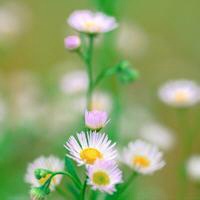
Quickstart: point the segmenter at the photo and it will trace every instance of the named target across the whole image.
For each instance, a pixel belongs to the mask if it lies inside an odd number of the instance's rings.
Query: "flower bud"
[[[44,200],[47,195],[47,193],[40,187],[36,187],[32,188],[30,192],[31,200]]]
[[[70,35],[72,36],[69,36],[64,39],[64,43],[65,47],[69,50],[77,50],[81,45],[81,40],[78,36],[74,35]]]
[[[51,172],[47,170],[43,169],[36,169],[34,172],[36,178],[39,179],[46,177],[46,175],[50,174]]]
[[[118,75],[120,81],[124,83],[129,83],[133,81],[135,81],[139,78],[139,74],[138,71],[130,67],[130,63],[126,61],[122,61],[118,66],[118,73],[119,77]]]
[[[105,126],[108,122],[108,116],[106,112],[94,110],[95,111],[85,111],[85,123],[86,127],[90,128],[89,129],[98,131]]]

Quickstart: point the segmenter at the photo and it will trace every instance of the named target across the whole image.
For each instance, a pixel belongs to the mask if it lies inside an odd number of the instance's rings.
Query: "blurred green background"
[[[76,103],[74,99],[80,97],[69,97],[60,90],[60,81],[63,75],[72,69],[85,69],[78,56],[67,52],[64,48],[63,38],[74,31],[66,23],[66,19],[73,10],[94,8],[94,3],[84,0],[62,0],[58,1],[48,0],[41,1],[37,0],[0,0],[0,104],[2,101],[2,115],[0,123],[0,175],[1,181],[0,194],[1,200],[19,200],[28,199],[29,186],[24,183],[24,175],[26,171],[27,164],[38,156],[54,154],[64,158],[66,152],[63,146],[69,135],[81,130],[82,113],[72,114],[69,101]],[[199,8],[200,4],[195,0],[188,1],[172,0],[167,1],[157,0],[148,1],[142,0],[123,0],[118,0],[118,7],[116,12],[121,25],[115,35],[117,41],[114,46],[117,52],[111,56],[111,60],[101,60],[102,52],[107,50],[101,46],[101,40],[96,44],[97,48],[94,61],[104,64],[111,65],[122,59],[128,59],[140,72],[141,77],[137,83],[126,86],[120,86],[116,93],[120,96],[122,114],[124,125],[117,127],[121,145],[126,144],[129,139],[134,138],[139,127],[149,120],[157,121],[172,129],[176,140],[175,147],[170,151],[165,153],[167,164],[165,168],[153,176],[143,177],[138,181],[137,200],[156,200],[175,199],[174,196],[178,191],[176,168],[181,150],[181,125],[177,118],[177,111],[161,103],[157,96],[158,87],[167,80],[183,78],[199,81],[200,77],[200,59],[199,55],[200,49],[200,28],[199,24],[200,16]],[[6,35],[1,33],[1,24],[4,19],[1,13],[6,9],[14,15],[14,23],[11,18],[8,22],[14,28]],[[199,125],[199,106],[195,106],[189,110],[188,123],[191,127]],[[190,183],[187,199],[197,199],[195,195],[197,191],[195,184]],[[200,153],[200,135],[193,145],[193,153]],[[113,87],[108,86],[108,82],[101,86],[108,92],[113,92]],[[59,199],[56,194],[49,199]],[[112,116],[116,116],[114,108]]]

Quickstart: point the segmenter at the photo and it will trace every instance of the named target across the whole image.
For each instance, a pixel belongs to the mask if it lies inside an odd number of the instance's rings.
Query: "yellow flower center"
[[[97,171],[99,172],[95,172],[93,175],[92,179],[93,183],[95,183],[97,185],[101,186],[105,186],[109,184],[110,183],[110,179],[108,174],[106,172],[102,171]]]
[[[51,174],[47,174],[46,176],[38,180],[40,185],[42,185],[50,178]],[[55,178],[52,178],[51,182],[55,184],[56,183]]]
[[[80,154],[81,159],[83,160],[88,164],[94,164],[94,163],[97,159],[101,159],[103,157],[101,153],[101,152],[94,148],[87,148],[83,150],[82,150]]]
[[[177,91],[175,95],[175,101],[178,103],[184,103],[188,101],[188,96],[187,92],[183,91]]]
[[[133,160],[133,164],[137,166],[145,168],[149,166],[150,164],[150,160],[145,156],[134,156]]]
[[[98,31],[96,32],[100,31],[100,28],[99,28],[97,23],[96,22],[91,20],[92,21],[86,21],[84,24],[85,29],[89,31]]]

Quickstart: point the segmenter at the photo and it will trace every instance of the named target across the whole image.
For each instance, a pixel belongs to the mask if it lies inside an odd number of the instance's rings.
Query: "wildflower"
[[[66,37],[64,40],[65,47],[69,50],[77,50],[81,45],[81,41],[79,37],[75,35],[71,35],[71,36]]]
[[[71,158],[77,162],[79,166],[82,165],[87,164],[85,165],[90,165],[94,164],[97,159],[106,160],[112,160],[116,158],[117,154],[117,152],[115,148],[115,143],[111,145],[111,140],[109,140],[107,135],[104,133],[100,133],[92,132],[93,131],[85,133],[83,132],[77,134],[77,139],[73,136],[71,136],[65,146],[65,147],[69,152],[70,153],[66,155]]]
[[[162,168],[165,164],[165,163],[162,158],[162,153],[160,152],[159,151],[156,146],[152,145],[140,140],[137,140],[137,141],[133,143],[129,143],[128,147],[124,149],[122,156],[122,161],[133,169],[137,172],[143,174],[152,174],[153,172],[158,170]]]
[[[159,124],[155,123],[150,123],[148,124],[147,124],[141,128],[140,133],[141,138],[148,141],[149,142],[158,146],[162,149],[164,150],[168,150],[171,149],[174,144],[174,139],[173,135],[170,130],[163,126]]]
[[[92,102],[90,108],[92,110],[100,110],[107,111],[107,112],[111,111],[112,107],[112,101],[110,96],[106,93],[101,91],[98,91],[94,93],[92,98]]]
[[[200,87],[195,82],[188,80],[178,80],[176,81],[172,81],[168,82],[163,86],[160,88],[159,92],[159,96],[162,101],[167,104],[176,107],[186,107],[191,106],[199,102],[200,100]]]
[[[193,180],[200,182],[200,157],[199,155],[195,155],[191,157],[187,162],[186,166],[186,170],[190,178]]]
[[[108,116],[106,112],[94,110],[95,111],[85,111],[85,123],[88,128],[92,130],[97,130],[97,131],[104,127],[108,122]]]
[[[149,43],[149,39],[147,33],[143,30],[144,29],[136,24],[131,23],[133,22],[125,23],[123,21],[121,25],[120,23],[121,28],[118,33],[117,37],[117,47],[119,51],[123,54],[133,57],[141,57],[145,54],[148,49]],[[130,39],[131,37],[131,41]]]
[[[95,163],[87,168],[87,173],[89,178],[88,180],[88,184],[91,185],[94,190],[100,190],[101,192],[105,192],[111,194],[116,191],[115,186],[117,184],[121,183],[122,181],[122,173],[120,169],[118,167],[115,161],[109,161],[97,160]]]
[[[61,87],[62,91],[66,93],[67,94],[75,94],[79,93],[84,92],[87,90],[88,84],[88,78],[86,72],[81,70],[76,70],[71,72],[70,72],[65,75],[64,76],[61,80]]]
[[[35,176],[37,172],[37,169],[45,169],[46,171],[47,172],[48,170],[51,172],[59,171],[63,171],[64,169],[64,162],[62,161],[58,158],[54,156],[51,156],[47,157],[41,156],[28,165],[27,172],[25,176],[25,181],[30,184],[34,187],[39,187],[41,186],[50,178],[51,174],[51,173],[46,173],[44,176],[44,172],[43,175],[41,178],[37,175],[37,177]],[[53,190],[54,190],[55,186],[59,184],[61,182],[62,176],[60,175],[56,175],[58,176],[53,177],[50,185],[50,189]]]
[[[71,27],[80,32],[84,32],[90,34],[95,34],[112,31],[113,29],[117,28],[118,25],[114,17],[111,17],[99,12],[95,13],[91,12],[93,11],[85,10],[79,10],[73,12],[68,19],[68,22]]]

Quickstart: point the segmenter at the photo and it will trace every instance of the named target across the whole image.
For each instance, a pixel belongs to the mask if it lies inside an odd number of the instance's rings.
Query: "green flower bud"
[[[47,195],[45,191],[46,190],[41,189],[43,188],[37,187],[33,187],[35,188],[32,188],[30,192],[31,200],[44,200],[45,199]]]
[[[34,173],[36,178],[39,180],[40,179],[46,177],[46,175],[50,174],[51,172],[49,170],[41,169],[36,169]]]
[[[130,67],[130,63],[126,61],[121,61],[118,66],[118,76],[119,80],[123,83],[129,83],[133,81],[135,81],[139,78],[139,74],[138,71]]]

